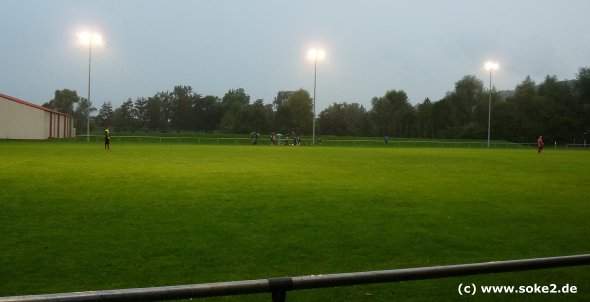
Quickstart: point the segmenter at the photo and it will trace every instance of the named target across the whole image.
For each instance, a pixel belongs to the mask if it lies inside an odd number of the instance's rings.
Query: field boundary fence
[[[124,142],[147,143],[179,143],[202,144],[251,144],[251,138],[218,138],[196,137],[169,137],[147,136],[111,136],[111,142],[116,143]],[[93,142],[102,143],[104,137],[99,135],[78,135],[75,140],[82,142],[86,142],[88,137],[90,137],[90,141]]]
[[[429,140],[390,140],[386,142],[379,139],[324,139],[315,141],[317,145],[328,146],[375,146],[398,147],[416,147],[459,148],[487,148],[487,141],[451,141]],[[174,143],[197,144],[248,145],[253,141],[248,137],[229,137],[225,138],[180,136],[174,137],[146,136],[111,136],[111,142],[116,143]],[[498,142],[490,142],[490,148],[501,148],[524,149],[536,148],[536,143],[520,143]],[[78,135],[74,140],[77,142],[86,142],[89,136],[91,142],[98,143],[103,143],[103,136],[97,135]],[[565,147],[569,149],[578,148],[588,148],[590,145],[569,144]],[[284,146],[293,145],[293,140],[282,139],[278,144]],[[300,145],[312,145],[312,139],[301,138]],[[258,139],[258,145],[269,145],[271,144],[269,139]],[[555,148],[559,147],[556,144]]]
[[[396,147],[428,147],[451,148],[487,148],[487,142],[481,141],[439,141],[435,140],[425,141],[401,140],[391,140],[386,143],[382,140],[329,140],[325,141],[325,145],[351,145],[355,146],[372,145],[376,146],[381,145]],[[519,143],[497,142],[490,142],[490,148],[532,148],[536,147],[536,143]]]
[[[0,302],[47,302],[54,301],[67,302],[140,301],[156,301],[185,299],[269,293],[273,302],[286,302],[287,292],[300,290],[349,286],[367,284],[435,279],[464,276],[545,269],[586,265],[590,265],[590,254],[514,260],[468,264],[400,269],[310,276],[288,277],[187,285],[126,289],[64,293],[22,296],[0,297]]]
[[[567,143],[566,148],[571,149],[590,149],[590,144],[589,144],[583,143],[585,144],[568,144]]]

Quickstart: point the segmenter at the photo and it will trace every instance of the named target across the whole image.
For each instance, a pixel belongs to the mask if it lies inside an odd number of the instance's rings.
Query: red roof
[[[67,114],[54,110],[44,107],[19,99],[0,93],[0,98],[8,99],[8,100],[12,101],[25,105],[38,109],[45,111],[54,113],[66,116],[68,116]]]

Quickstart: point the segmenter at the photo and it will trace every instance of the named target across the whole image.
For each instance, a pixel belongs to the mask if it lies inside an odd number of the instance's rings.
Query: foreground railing
[[[286,300],[286,293],[290,291],[308,289],[345,286],[365,284],[419,280],[520,271],[584,265],[590,265],[590,254],[554,257],[455,265],[403,269],[363,272],[279,278],[224,282],[190,285],[127,289],[95,291],[23,296],[0,297],[0,302],[41,302],[58,301],[63,302],[86,301],[152,301],[237,295],[260,293],[271,293],[272,302],[282,302]]]

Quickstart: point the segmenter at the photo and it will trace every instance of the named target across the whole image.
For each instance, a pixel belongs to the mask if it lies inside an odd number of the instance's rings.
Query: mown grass
[[[590,152],[548,150],[539,157],[534,150],[448,149],[231,146],[176,144],[113,144],[111,151],[104,151],[99,143],[0,142],[0,296],[184,284],[427,266],[588,253],[590,249]],[[289,293],[288,301],[405,301],[459,300],[458,283],[521,285],[552,283],[577,285],[579,294],[565,296],[478,296],[492,301],[510,298],[586,300],[590,299],[590,273],[587,266],[550,270],[306,291]],[[214,298],[209,301],[270,301],[269,294],[247,297]]]

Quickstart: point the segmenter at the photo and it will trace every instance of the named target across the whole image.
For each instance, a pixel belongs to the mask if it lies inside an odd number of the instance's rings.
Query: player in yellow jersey
[[[110,131],[108,125],[105,129],[104,134],[105,132],[104,147],[106,150],[110,150]]]

